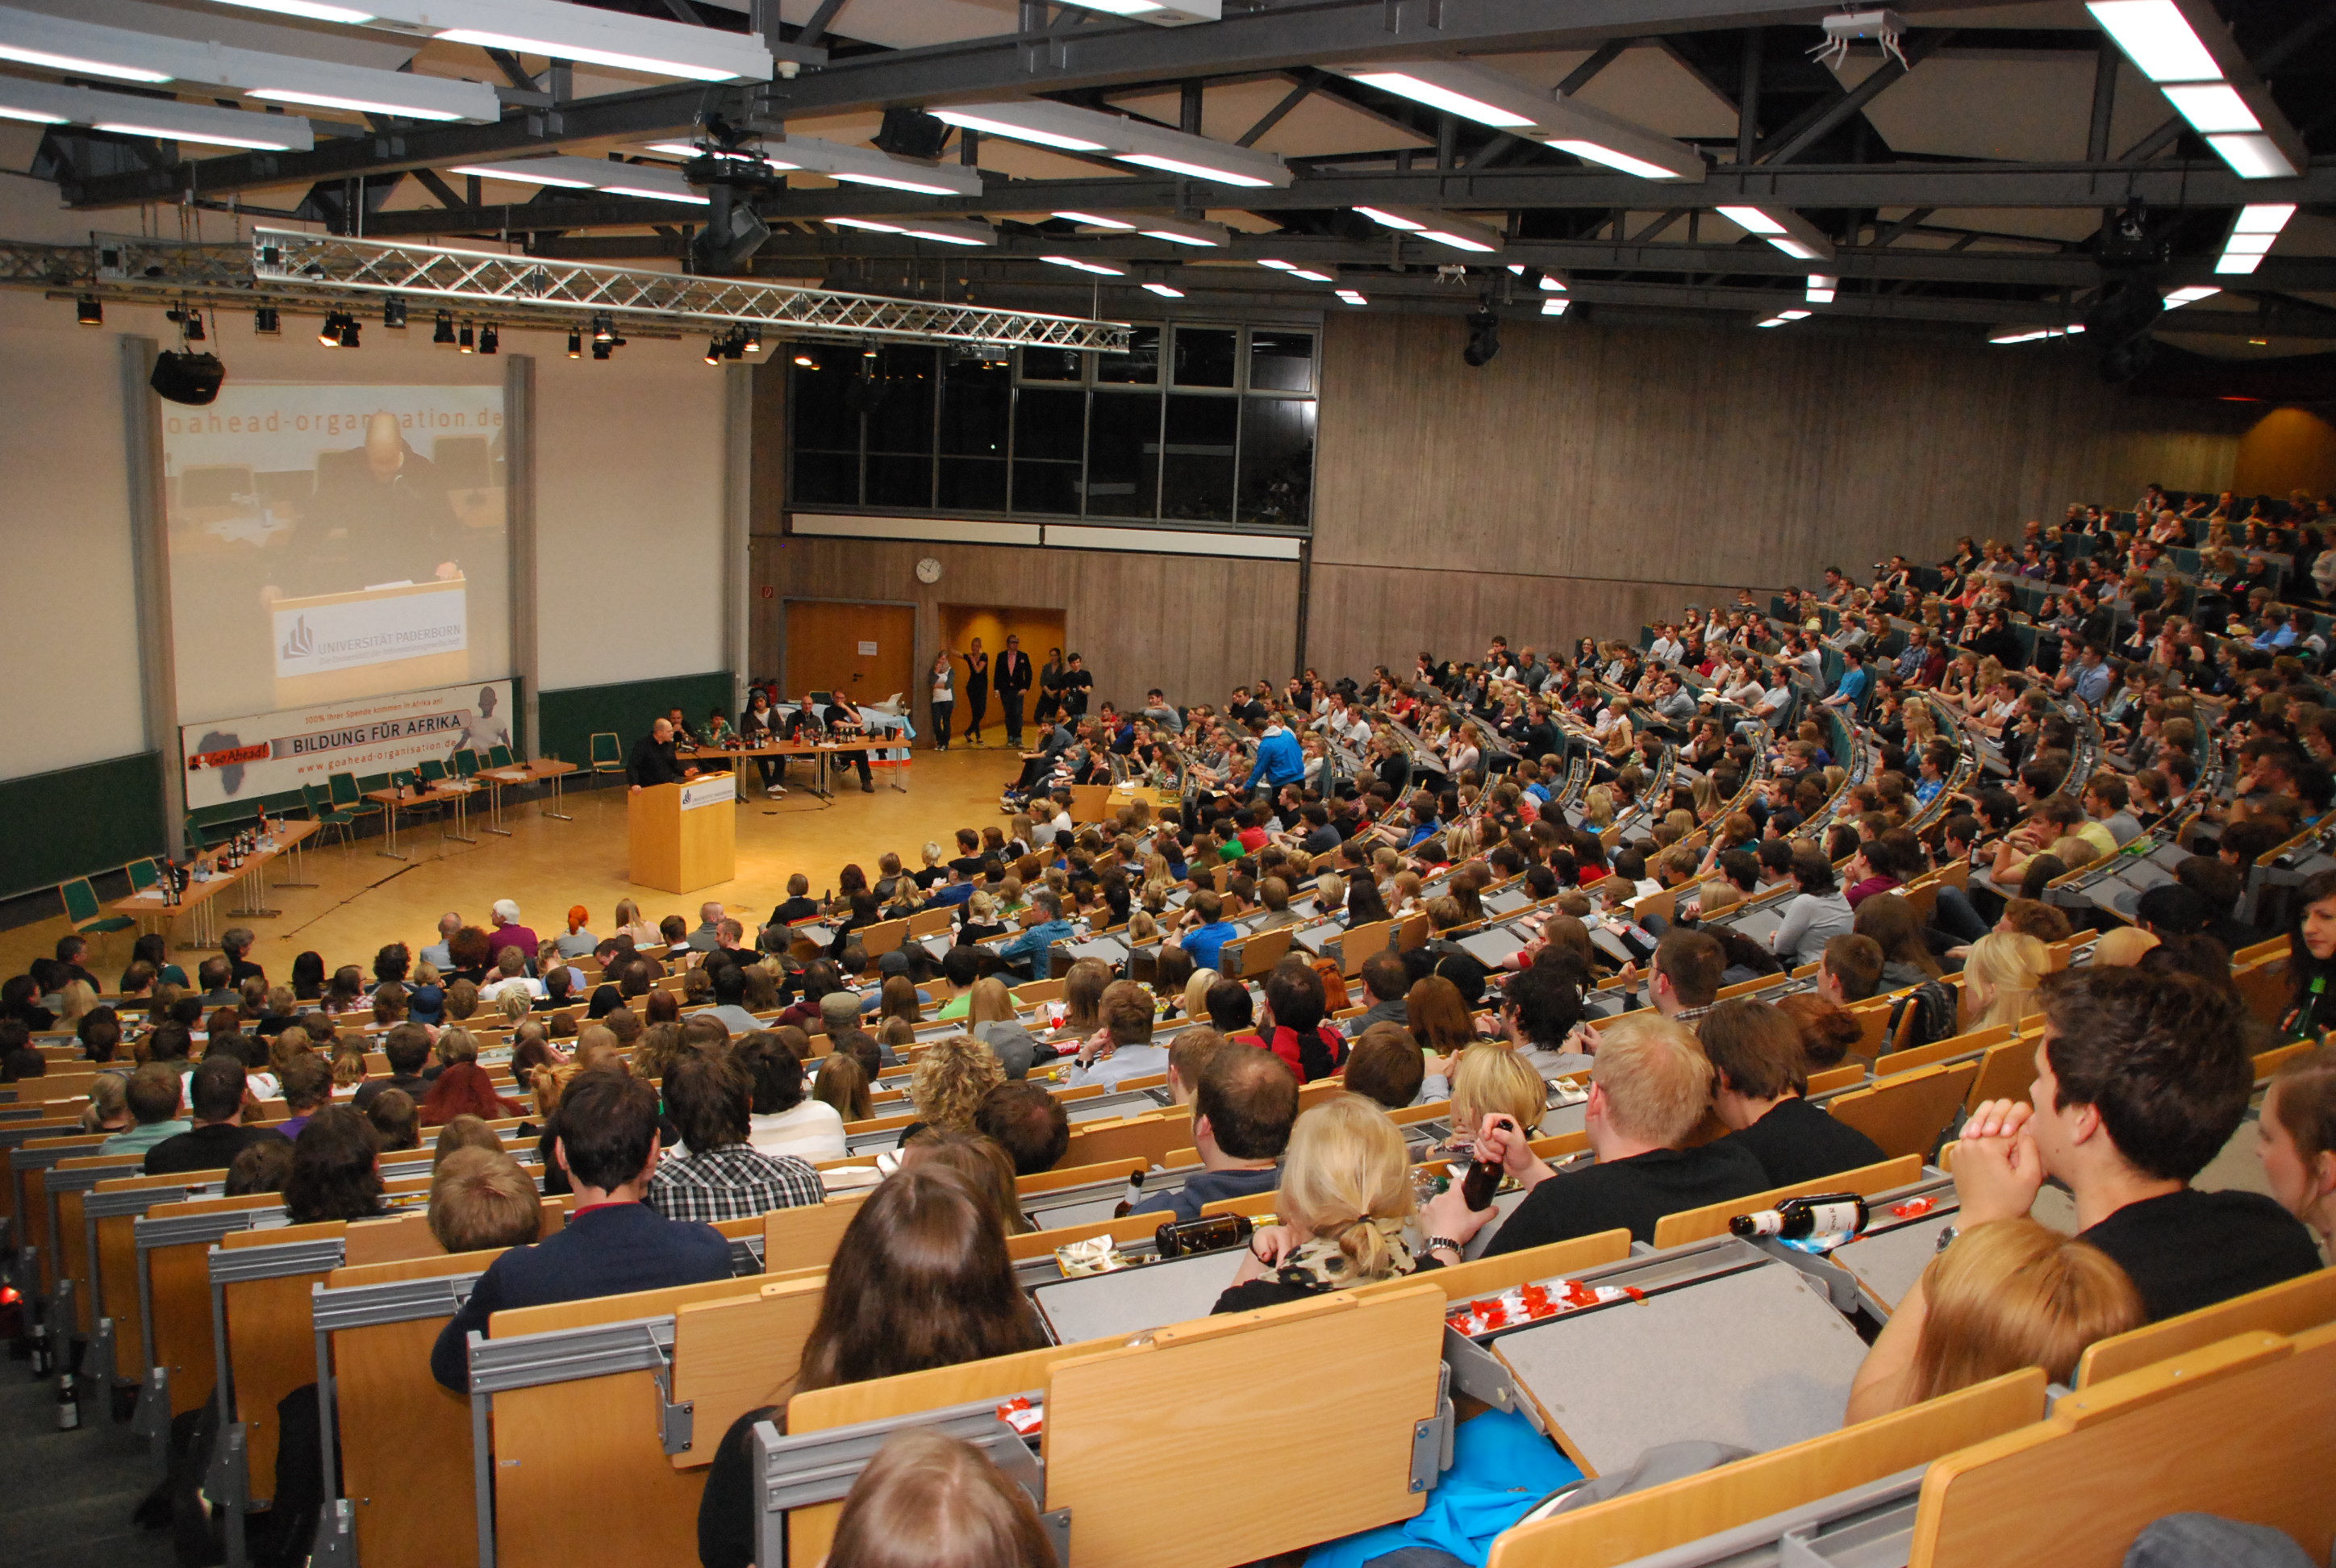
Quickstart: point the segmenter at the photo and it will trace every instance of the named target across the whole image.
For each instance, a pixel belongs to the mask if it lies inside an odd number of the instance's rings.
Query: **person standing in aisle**
[[[1067,668],[1059,677],[1061,710],[1065,717],[1074,720],[1085,716],[1091,691],[1095,684],[1094,676],[1084,667],[1082,657],[1075,652],[1069,657]]]
[[[934,749],[944,753],[949,748],[950,726],[955,703],[953,661],[949,653],[945,648],[936,656],[930,673],[930,714]]]
[[[1034,719],[1043,725],[1062,714],[1062,685],[1064,671],[1061,648],[1050,648],[1049,661],[1039,670],[1039,691],[1033,715]]]
[[[989,658],[979,638],[973,638],[966,657],[968,670],[966,693],[968,708],[966,738],[969,744],[980,745],[980,729],[987,709],[989,687]]]
[[[1027,656],[1020,650],[1017,635],[1009,634],[997,661],[995,682],[1007,728],[1009,746],[1018,750],[1024,744],[1024,704],[1032,681],[1031,667]]]

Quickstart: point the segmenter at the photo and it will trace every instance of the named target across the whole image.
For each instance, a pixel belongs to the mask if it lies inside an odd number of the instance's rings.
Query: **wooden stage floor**
[[[924,842],[937,841],[951,854],[955,829],[1005,823],[998,796],[1019,765],[1017,754],[1002,745],[916,751],[904,794],[889,787],[887,768],[875,769],[875,794],[862,794],[849,765],[837,768],[834,803],[827,808],[807,790],[808,769],[797,765],[784,800],[763,796],[758,773],[746,769],[747,802],[738,809],[735,880],[683,896],[638,887],[627,881],[627,793],[615,782],[566,792],[567,823],[543,819],[535,803],[514,803],[506,812],[508,840],[479,831],[484,807],[471,819],[475,846],[445,841],[434,822],[400,823],[399,847],[414,857],[403,862],[380,857],[378,836],[311,851],[306,857],[311,889],[275,888],[269,901],[279,917],[243,921],[258,938],[252,955],[273,980],[287,979],[294,956],[313,948],[332,966],[348,961],[366,966],[379,946],[401,939],[415,948],[433,940],[437,918],[450,910],[483,927],[492,901],[510,897],[520,904],[522,922],[547,937],[565,930],[565,911],[579,902],[590,912],[589,930],[606,935],[617,899],[633,896],[652,921],[680,912],[695,926],[700,903],[719,899],[753,930],[784,897],[788,875],[806,873],[814,897],[832,889],[842,864],[858,862],[873,881],[880,854],[891,850],[913,871]],[[0,934],[0,973],[17,974],[70,929],[62,914]],[[93,940],[93,971],[111,986],[128,959],[132,932]],[[191,974],[200,954],[173,954]]]

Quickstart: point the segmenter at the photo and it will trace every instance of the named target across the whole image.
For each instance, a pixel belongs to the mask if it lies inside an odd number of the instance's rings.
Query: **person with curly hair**
[[[956,1132],[975,1132],[978,1109],[989,1090],[1007,1081],[1004,1067],[992,1049],[965,1035],[946,1037],[933,1043],[918,1059],[910,1086],[910,1097],[917,1120],[903,1131],[902,1143],[919,1128],[927,1125]]]

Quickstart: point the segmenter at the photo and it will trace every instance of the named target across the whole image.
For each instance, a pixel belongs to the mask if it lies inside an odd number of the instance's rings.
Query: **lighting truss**
[[[1132,329],[1127,323],[832,291],[750,279],[723,278],[258,228],[247,244],[215,245],[106,236],[77,247],[0,241],[0,285],[148,303],[190,299],[236,310],[267,306],[310,313],[361,306],[386,295],[492,313],[499,323],[579,330],[602,315],[646,337],[732,326],[768,329],[764,335],[1058,347],[1080,351],[1125,352]]]

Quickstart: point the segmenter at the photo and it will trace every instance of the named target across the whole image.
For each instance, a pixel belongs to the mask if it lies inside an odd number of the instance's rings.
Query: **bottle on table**
[[[1789,1198],[1772,1209],[1734,1216],[1729,1221],[1730,1232],[1740,1237],[1791,1241],[1823,1235],[1844,1234],[1853,1237],[1864,1232],[1871,1213],[1864,1197],[1851,1192]]]

